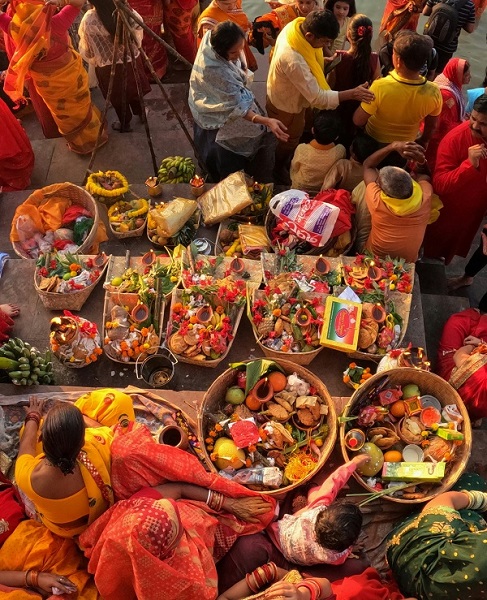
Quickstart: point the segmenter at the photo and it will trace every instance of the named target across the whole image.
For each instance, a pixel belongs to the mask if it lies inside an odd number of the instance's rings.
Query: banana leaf
[[[269,359],[257,359],[247,363],[243,362],[233,363],[229,364],[231,368],[237,369],[244,366],[246,370],[246,387],[245,394],[247,395],[260,379],[266,375],[270,371],[278,370],[285,374],[283,369],[274,361]]]

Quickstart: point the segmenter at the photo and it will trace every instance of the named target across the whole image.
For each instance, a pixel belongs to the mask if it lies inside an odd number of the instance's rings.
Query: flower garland
[[[88,178],[85,187],[87,191],[94,195],[103,197],[104,198],[116,198],[123,195],[129,191],[129,186],[127,178],[118,171],[107,171],[105,172],[100,171],[91,174]]]

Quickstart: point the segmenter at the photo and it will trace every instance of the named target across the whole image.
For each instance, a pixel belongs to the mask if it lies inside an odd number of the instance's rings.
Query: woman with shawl
[[[91,104],[87,73],[83,66],[81,57],[71,46],[68,30],[79,13],[84,0],[70,0],[56,15],[54,3],[60,4],[62,0],[50,0],[47,4],[40,0],[12,0],[11,5],[12,17],[4,13],[0,14],[0,27],[7,35],[10,42],[15,48],[11,58],[4,85],[5,92],[16,102],[22,99],[26,76],[30,77],[37,91],[49,109],[61,133],[68,143],[69,149],[79,154],[90,154],[95,147],[101,123],[99,110]],[[104,129],[98,145],[105,144],[108,138]]]
[[[30,179],[34,165],[34,154],[28,137],[18,119],[13,115],[4,101],[0,98],[0,120],[2,123],[2,131],[0,151],[0,190],[6,191],[21,190],[27,188],[30,183]]]
[[[242,54],[245,42],[244,30],[231,21],[226,21],[217,25],[215,29],[206,32],[199,48],[190,79],[189,106],[194,119],[194,130],[195,142],[212,181],[217,182],[234,172],[249,167],[252,159],[263,144],[267,127],[279,139],[286,141],[287,137],[284,126],[280,121],[264,116],[255,103],[255,97],[248,87],[252,77],[246,67]]]
[[[470,65],[466,60],[458,58],[452,58],[448,62],[443,71],[434,81],[440,89],[443,101],[442,110],[438,118],[436,129],[431,138],[425,154],[430,169],[433,174],[435,168],[437,151],[440,142],[445,136],[450,131],[465,120],[465,115],[466,101],[463,96],[462,90],[462,86],[468,84],[471,78]]]
[[[227,21],[231,21],[240,27],[244,33],[244,51],[245,61],[247,68],[254,72],[258,69],[256,60],[247,42],[246,37],[251,28],[251,24],[246,14],[242,9],[242,4],[241,0],[212,0],[207,8],[201,14],[198,20],[197,29],[197,42],[199,47],[206,32],[214,29],[220,23]]]
[[[32,503],[39,518],[46,527],[61,537],[71,538],[80,534],[96,519],[114,503],[110,480],[110,469],[111,461],[110,448],[113,437],[112,427],[122,418],[134,421],[135,416],[130,396],[109,389],[95,391],[82,397],[73,405],[66,402],[58,403],[48,411],[42,425],[42,444],[38,440],[38,431],[42,416],[43,402],[32,397],[20,442],[19,453],[15,468],[15,476],[18,487]]]
[[[450,317],[444,327],[438,350],[437,373],[447,381],[457,390],[465,404],[470,416],[474,420],[487,416],[487,314],[484,312],[487,308],[482,302],[479,309],[470,308],[455,314]]]
[[[197,599],[214,600],[217,595],[217,573],[215,564],[230,548],[239,536],[256,533],[263,530],[274,518],[275,500],[263,498],[257,493],[213,473],[209,473],[196,457],[180,449],[156,443],[145,426],[135,423],[124,429],[117,427],[112,445],[112,486],[118,502],[91,525],[79,538],[89,562],[88,571],[94,574],[96,586],[104,600],[157,600],[162,597],[166,600]]]

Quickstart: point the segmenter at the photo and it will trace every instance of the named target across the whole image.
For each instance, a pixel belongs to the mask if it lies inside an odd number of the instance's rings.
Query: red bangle
[[[41,415],[37,412],[30,412],[26,415],[25,419],[25,423],[27,423],[29,421],[35,421],[38,427],[40,425],[41,417]]]
[[[37,588],[38,588],[38,584],[39,572],[35,570],[31,570],[31,583],[30,587]]]
[[[25,587],[27,588],[29,587],[28,578],[31,571],[29,568],[25,573]]]
[[[304,588],[308,590],[310,594],[310,600],[318,600],[317,590],[316,586],[316,582],[306,581],[301,581],[296,584],[297,589],[302,588]]]

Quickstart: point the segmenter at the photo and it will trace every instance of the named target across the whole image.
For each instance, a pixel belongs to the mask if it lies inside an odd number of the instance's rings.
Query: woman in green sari
[[[419,600],[462,599],[476,599],[487,598],[487,524],[480,514],[487,510],[487,483],[475,474],[464,474],[455,487],[458,491],[452,491],[441,494],[426,504],[421,513],[409,517],[404,521],[390,534],[387,544],[387,559],[395,577],[403,594],[413,596]]]

